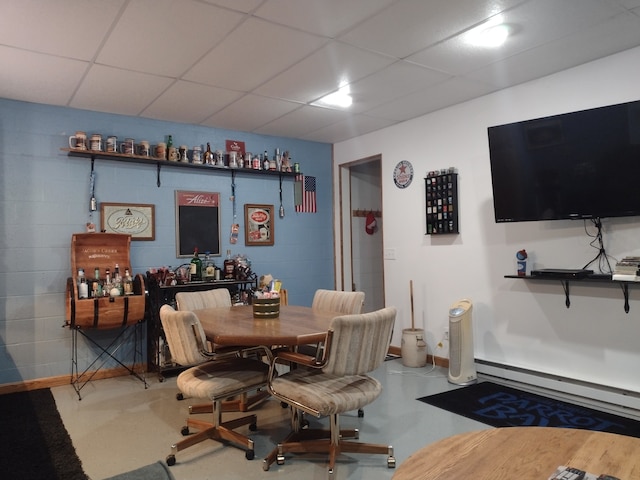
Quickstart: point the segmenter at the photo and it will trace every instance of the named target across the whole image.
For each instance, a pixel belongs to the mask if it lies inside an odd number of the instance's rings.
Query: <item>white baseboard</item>
[[[531,392],[562,400],[633,419],[640,420],[640,393],[621,390],[601,385],[589,383],[497,363],[476,359],[476,366],[478,374],[482,378]]]

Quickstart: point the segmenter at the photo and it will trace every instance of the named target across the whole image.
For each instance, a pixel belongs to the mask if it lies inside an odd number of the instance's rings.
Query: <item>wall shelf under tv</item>
[[[571,305],[570,300],[570,290],[569,288],[570,282],[606,283],[607,284],[618,284],[622,290],[624,298],[624,307],[625,313],[629,313],[630,308],[629,303],[629,285],[637,283],[640,284],[640,282],[631,282],[612,280],[610,276],[606,275],[599,275],[589,276],[582,278],[574,278],[570,279],[562,278],[556,278],[541,276],[533,276],[505,275],[504,278],[541,281],[561,281],[565,294],[565,304],[568,309]]]

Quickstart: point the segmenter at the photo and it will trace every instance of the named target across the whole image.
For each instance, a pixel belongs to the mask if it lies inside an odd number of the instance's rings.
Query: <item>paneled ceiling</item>
[[[640,45],[640,0],[67,0],[0,0],[0,97],[26,101],[330,143],[336,143],[508,87],[572,67]],[[469,30],[500,14],[513,33],[501,48],[474,47],[467,42]],[[342,81],[349,85],[354,104],[347,110],[313,106],[319,98],[338,89]]]

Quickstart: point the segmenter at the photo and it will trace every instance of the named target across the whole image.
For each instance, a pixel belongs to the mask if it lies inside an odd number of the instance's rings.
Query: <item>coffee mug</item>
[[[102,135],[98,134],[92,134],[90,141],[90,149],[93,151],[102,151]]]
[[[126,138],[120,145],[120,153],[130,155],[134,154],[134,139],[130,138]]]
[[[195,146],[193,147],[192,156],[192,162],[195,164],[202,164],[202,151],[200,146]]]
[[[168,148],[168,160],[171,161],[177,161],[178,159],[178,150],[177,148],[172,146]]]
[[[155,152],[155,157],[162,159],[166,159],[166,143],[162,142],[161,142],[156,145]]]
[[[108,136],[106,140],[106,152],[112,153],[116,153],[117,151],[117,137],[115,136]]]
[[[74,135],[69,137],[69,148],[85,150],[87,149],[86,139],[87,141],[86,133],[82,131],[77,131]]]
[[[180,145],[179,150],[178,148],[179,161],[184,163],[188,163],[189,161],[187,154],[188,148],[186,145]]]
[[[138,148],[138,155],[143,156],[149,156],[150,154],[150,146],[148,141],[144,140],[139,143]]]

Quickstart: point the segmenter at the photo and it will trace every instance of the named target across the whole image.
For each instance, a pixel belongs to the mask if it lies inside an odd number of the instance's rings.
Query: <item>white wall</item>
[[[464,297],[474,300],[475,358],[636,392],[640,392],[640,377],[637,372],[640,361],[640,285],[630,288],[630,314],[624,313],[622,292],[618,285],[571,283],[571,308],[566,309],[563,289],[559,282],[506,279],[503,275],[515,273],[515,252],[526,247],[534,268],[556,267],[580,268],[596,255],[581,221],[557,221],[498,224],[494,222],[487,136],[488,126],[640,99],[640,47],[610,57],[471,101],[386,129],[335,145],[333,162],[337,165],[378,154],[382,154],[382,176],[384,228],[384,248],[396,249],[396,260],[385,260],[385,284],[386,304],[396,306],[399,310],[393,345],[400,345],[401,330],[410,325],[409,279],[413,279],[416,327],[425,328],[431,353],[448,325],[448,309],[453,302]],[[433,237],[425,235],[424,177],[427,171],[453,166],[459,169],[460,235]],[[604,236],[607,253],[618,259],[627,255],[640,255],[640,218],[604,219]],[[392,177],[393,167],[401,160],[410,160],[417,176],[409,188],[402,190],[395,187]]]

